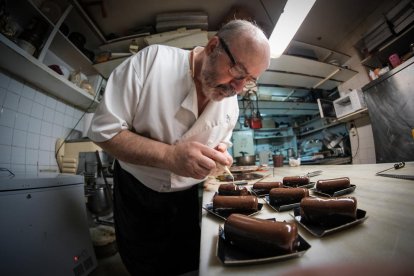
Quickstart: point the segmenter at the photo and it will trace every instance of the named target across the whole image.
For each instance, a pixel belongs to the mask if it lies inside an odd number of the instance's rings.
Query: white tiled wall
[[[75,130],[83,131],[83,112],[47,94],[0,71],[0,167],[9,169],[15,174],[35,173],[46,170],[58,171],[55,155],[55,145],[57,138],[65,138],[76,125]]]

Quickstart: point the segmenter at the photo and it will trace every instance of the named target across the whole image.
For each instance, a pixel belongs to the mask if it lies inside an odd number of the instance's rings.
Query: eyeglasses
[[[229,48],[222,38],[220,37],[219,36],[220,45],[221,43],[222,47],[228,56],[230,60],[232,63],[232,67],[229,68],[229,72],[232,77],[237,80],[242,80],[246,79],[246,83],[245,86],[248,87],[253,87],[257,85],[257,79],[254,78],[248,75],[243,67],[243,66],[236,62],[236,61]]]

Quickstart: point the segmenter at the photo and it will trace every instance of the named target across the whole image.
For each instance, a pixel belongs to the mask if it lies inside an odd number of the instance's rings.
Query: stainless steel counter
[[[304,270],[333,265],[373,263],[379,268],[387,264],[401,268],[400,262],[406,267],[413,267],[414,251],[414,239],[412,235],[414,231],[414,181],[408,180],[376,176],[376,172],[393,167],[393,163],[381,163],[383,164],[307,166],[291,167],[287,166],[276,168],[274,177],[271,170],[262,173],[269,176],[264,181],[281,180],[285,176],[301,175],[311,171],[323,170],[323,174],[311,178],[311,181],[347,176],[356,187],[355,191],[349,195],[358,198],[358,208],[366,211],[368,217],[365,222],[348,229],[318,238],[309,233],[303,228],[299,226],[299,233],[312,247],[301,257],[275,262],[237,266],[224,266],[216,256],[216,248],[218,237],[218,227],[223,225],[224,221],[203,210],[202,220],[201,250],[199,275],[281,275],[285,274],[294,275]],[[255,216],[262,218],[274,218],[281,220],[294,221],[290,211],[278,213],[268,206],[260,198],[260,202],[264,203],[263,209]],[[203,206],[210,202],[220,183],[215,180],[207,180],[203,195]],[[414,162],[408,162],[404,168],[397,171],[393,169],[389,173],[395,172],[414,175]],[[382,269],[379,275],[387,275],[387,269]],[[252,185],[256,181],[250,181],[248,187]],[[337,275],[347,275],[338,271]],[[326,274],[313,274],[317,275],[328,275]]]

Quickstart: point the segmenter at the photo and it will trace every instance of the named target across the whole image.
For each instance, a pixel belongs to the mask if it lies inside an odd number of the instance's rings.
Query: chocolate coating
[[[352,220],[356,220],[357,208],[357,201],[355,197],[320,198],[310,197],[306,197],[301,200],[300,207],[300,213],[302,218],[310,222],[323,223],[333,219],[342,218]]]
[[[216,195],[213,199],[213,209],[217,211],[223,211],[233,209],[233,210],[246,211],[257,211],[258,209],[258,201],[257,197],[252,195],[242,196],[228,196]]]
[[[347,177],[342,177],[340,178],[326,179],[322,180],[318,180],[316,184],[316,189],[322,192],[328,193],[337,191],[345,189],[350,187],[350,179]]]
[[[309,177],[305,176],[288,176],[283,178],[283,185],[293,187],[301,186],[309,184]]]
[[[275,205],[284,205],[296,203],[300,202],[303,197],[309,196],[309,190],[305,188],[299,188],[295,187],[297,188],[274,188],[270,190],[269,195],[269,200],[270,204]]]
[[[294,223],[275,221],[251,217],[239,214],[232,214],[227,219],[224,225],[224,231],[226,240],[230,241],[231,244],[249,252],[263,253],[286,252],[292,252],[297,248],[298,230],[296,224]]]
[[[246,187],[242,187],[242,188],[234,184],[231,183],[227,184],[220,184],[220,185],[218,189],[218,194],[221,195],[249,195],[249,193]]]
[[[261,190],[265,190],[269,191],[273,188],[277,188],[282,187],[282,183],[278,181],[274,182],[257,182],[253,184],[253,189]]]

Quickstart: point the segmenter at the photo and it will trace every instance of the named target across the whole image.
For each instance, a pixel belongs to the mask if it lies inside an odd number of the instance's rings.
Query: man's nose
[[[230,83],[233,88],[237,93],[238,94],[242,92],[244,87],[245,87],[246,81],[246,79],[240,79],[242,80],[234,79],[230,82]]]

